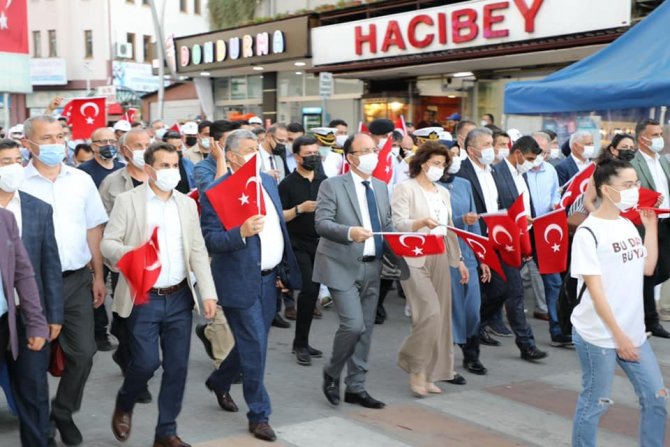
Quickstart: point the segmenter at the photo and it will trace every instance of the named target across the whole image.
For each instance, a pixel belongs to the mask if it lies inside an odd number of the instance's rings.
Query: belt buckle
[[[155,293],[159,296],[166,296],[170,293],[165,292],[169,289],[167,288],[157,288]]]

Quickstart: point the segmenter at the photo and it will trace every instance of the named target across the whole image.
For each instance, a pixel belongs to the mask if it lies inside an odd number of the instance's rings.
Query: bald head
[[[149,146],[150,142],[150,137],[146,130],[139,128],[135,128],[130,131],[124,134],[121,138],[120,143],[122,146],[126,146],[131,147],[139,142],[140,142],[145,149]]]
[[[356,134],[353,139],[351,143],[351,148],[349,153],[354,152],[358,153],[367,151],[365,149],[376,149],[376,145],[374,140],[369,134]]]
[[[99,140],[103,140],[116,139],[113,129],[107,127],[103,127],[95,130],[91,135],[91,141],[94,142]]]

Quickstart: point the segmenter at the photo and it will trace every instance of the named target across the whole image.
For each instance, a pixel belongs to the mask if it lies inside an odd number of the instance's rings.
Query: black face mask
[[[116,157],[118,153],[118,151],[116,147],[112,145],[106,145],[99,148],[99,153],[101,157],[102,158],[106,160],[112,159]]]
[[[629,162],[633,160],[635,156],[635,150],[619,150],[618,159]]]
[[[306,170],[310,171],[314,171],[321,162],[321,158],[320,155],[312,155],[310,156],[302,157],[302,161],[301,166]]]
[[[272,150],[273,155],[281,155],[285,153],[286,149],[285,145],[283,144],[276,144],[274,148]]]
[[[185,144],[189,147],[190,147],[194,146],[197,142],[197,136],[189,136],[185,138]]]

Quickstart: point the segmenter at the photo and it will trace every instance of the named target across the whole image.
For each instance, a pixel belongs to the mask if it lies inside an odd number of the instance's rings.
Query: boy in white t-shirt
[[[572,247],[571,273],[578,281],[578,292],[586,285],[582,298],[572,313],[573,339],[583,372],[582,381],[583,389],[579,396],[573,423],[572,446],[595,446],[597,429],[600,418],[608,408],[610,392],[616,364],[620,365],[633,385],[642,405],[639,438],[641,446],[664,446],[667,394],[656,358],[646,338],[644,323],[643,288],[643,277],[654,273],[658,255],[657,218],[653,211],[639,211],[645,230],[644,243],[632,222],[620,216],[621,212],[635,207],[638,201],[640,184],[635,171],[628,162],[616,159],[602,161],[593,175],[597,193],[602,202],[601,206],[586,219],[576,231]]]

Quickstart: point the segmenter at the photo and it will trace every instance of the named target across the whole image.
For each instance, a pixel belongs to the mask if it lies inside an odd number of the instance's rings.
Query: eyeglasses
[[[638,180],[634,182],[626,182],[620,185],[614,185],[614,184],[611,186],[617,187],[621,187],[624,189],[630,189],[634,188],[634,187],[639,189],[641,186],[641,182],[642,181]]]
[[[93,143],[101,145],[114,145],[118,142],[117,141],[116,139],[100,139],[98,140],[92,140],[92,144]]]
[[[372,154],[370,153],[375,153],[377,152],[377,148],[366,148],[359,151],[351,151],[350,153],[358,156]]]

